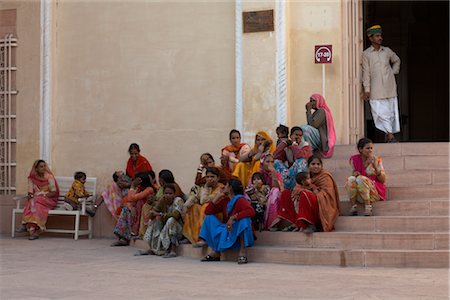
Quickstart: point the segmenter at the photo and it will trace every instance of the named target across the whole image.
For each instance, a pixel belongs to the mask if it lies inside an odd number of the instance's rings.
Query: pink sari
[[[122,197],[122,192],[121,190],[115,182],[112,182],[102,194],[101,194],[108,209],[116,220],[118,219],[118,214],[117,216],[116,212],[121,205]]]
[[[386,185],[378,180],[377,176],[374,174],[368,175],[362,159],[362,156],[359,154],[355,155],[352,155],[350,159],[355,169],[355,171],[359,172],[361,175],[366,177],[370,179],[374,184],[379,196],[380,196],[381,200],[386,200]]]
[[[310,97],[316,100],[316,105],[318,109],[323,109],[325,112],[326,116],[327,128],[328,144],[329,150],[321,153],[323,157],[328,158],[332,156],[334,151],[334,147],[336,142],[336,136],[333,117],[332,116],[331,111],[327,105],[323,96],[317,93]]]
[[[37,165],[42,161],[39,160],[34,163],[31,171],[28,177],[29,184],[29,188],[28,192],[33,194],[33,197],[29,199],[24,209],[22,224],[35,226],[44,231],[46,228],[46,224],[49,210],[53,209],[57,205],[59,194],[59,188],[54,176],[48,167],[46,166],[45,172],[43,177],[37,176],[36,169]],[[54,191],[56,189],[56,195],[52,197],[47,196],[48,192]]]

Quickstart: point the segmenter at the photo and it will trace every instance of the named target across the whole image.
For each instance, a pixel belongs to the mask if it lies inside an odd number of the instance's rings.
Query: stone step
[[[447,216],[374,216],[370,217],[360,216],[340,216],[337,220],[335,226],[337,232],[397,232],[446,232],[450,231],[450,218]]]
[[[396,250],[374,249],[353,249],[349,250],[324,248],[303,248],[284,246],[266,246],[256,243],[254,247],[249,248],[247,254],[250,262],[271,263],[281,263],[303,265],[320,265],[348,267],[396,267],[433,268],[447,268],[449,265],[449,250]],[[177,250],[179,256],[196,259],[200,259],[207,255],[207,248],[194,248],[190,245],[180,245]],[[237,261],[238,251],[228,251],[222,254],[221,260],[230,261]],[[132,246],[142,249],[148,249],[148,244],[140,240],[132,243]]]
[[[387,187],[405,187],[416,186],[433,185],[437,185],[444,186],[449,184],[449,171],[430,170],[426,170],[422,171],[417,170],[407,171],[408,172],[396,170],[386,173],[386,183]],[[344,186],[347,179],[350,175],[350,170],[340,170],[332,172],[332,174],[336,182],[340,186]]]
[[[424,200],[394,200],[380,201],[373,204],[373,212],[374,216],[449,216],[450,211],[449,204],[450,206],[450,201],[444,200],[422,199]],[[341,215],[347,215],[351,206],[349,201],[341,201],[340,205],[341,211]],[[358,206],[359,215],[362,215],[364,208],[363,204]]]
[[[387,174],[392,171],[403,170],[449,170],[448,155],[441,155],[435,156],[422,155],[418,156],[382,156],[383,164]],[[329,171],[333,172],[341,170],[345,171],[350,169],[349,161],[350,155],[347,157],[334,157],[330,159],[323,159],[324,168]]]
[[[383,157],[394,156],[417,156],[421,155],[430,156],[444,156],[449,154],[450,146],[449,148],[450,143],[442,142],[426,142],[424,143],[400,143],[396,144],[376,143],[374,145],[375,152]],[[354,145],[336,145],[334,151],[333,158],[340,158],[345,157],[348,159],[349,156],[353,154],[357,154],[356,144]]]
[[[424,199],[422,200],[433,199],[443,199],[449,200],[450,189],[448,185],[422,185],[424,186],[401,187],[387,187],[387,201],[392,200],[417,200]],[[339,193],[340,199],[345,201],[349,199],[346,189],[342,186],[338,186]]]
[[[322,232],[311,234],[306,234],[299,232],[269,232],[265,231],[256,233],[257,238],[256,245],[283,247],[316,248],[351,249],[386,249],[409,250],[449,250],[449,232],[432,233],[428,232],[392,232],[388,233],[384,232]]]

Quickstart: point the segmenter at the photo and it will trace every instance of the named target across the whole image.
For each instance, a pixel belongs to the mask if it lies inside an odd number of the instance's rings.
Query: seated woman
[[[290,139],[282,138],[276,149],[274,154],[275,162],[275,169],[282,175],[284,186],[287,189],[292,190],[295,185],[295,177],[297,173],[306,171],[307,167],[307,160],[312,154],[311,148],[307,142],[302,139],[303,135],[303,130],[299,127],[291,127]]]
[[[306,105],[306,116],[308,125],[301,126],[304,138],[311,146],[314,151],[319,151],[323,157],[328,158],[333,155],[334,147],[336,141],[336,137],[333,118],[330,110],[327,105],[323,96],[319,94],[314,94],[310,97],[310,101]],[[314,113],[310,112],[314,109]]]
[[[229,171],[233,172],[236,164],[240,161],[240,157],[248,153],[251,149],[249,145],[245,143],[241,143],[241,135],[239,131],[235,129],[232,129],[229,134],[229,139],[231,143],[222,149],[222,154],[228,161]]]
[[[350,160],[350,164],[352,168],[352,176],[348,177],[346,184],[346,188],[349,194],[350,201],[352,206],[350,210],[350,215],[357,215],[357,202],[364,203],[365,205],[365,209],[364,216],[372,216],[372,203],[379,200],[385,201],[386,197],[386,187],[385,183],[386,177],[381,157],[377,156],[373,154],[373,148],[374,146],[371,140],[367,138],[363,138],[358,141],[357,147],[359,154],[351,156]]]
[[[59,188],[54,176],[44,160],[36,160],[33,165],[28,177],[28,201],[24,209],[22,222],[22,226],[15,231],[20,232],[29,232],[29,240],[34,240],[39,238],[39,234],[45,230],[49,210],[55,208],[57,204],[59,195]]]
[[[206,169],[209,167],[215,167],[215,161],[213,157],[210,153],[203,153],[200,157],[200,164],[197,169],[195,180],[195,186],[201,186],[205,184],[206,182]]]
[[[255,143],[253,149],[246,153],[240,156],[240,162],[236,165],[232,175],[240,180],[244,186],[247,186],[251,175],[255,172],[259,171],[260,167],[260,159],[263,154],[272,154],[275,150],[275,146],[271,137],[267,133],[263,131],[259,131],[255,137]]]
[[[297,184],[292,192],[286,189],[282,194],[280,200],[280,208],[278,212],[280,219],[285,221],[284,225],[290,224],[284,228],[283,231],[296,231],[300,230],[306,233],[311,233],[317,231],[317,228],[321,228],[320,220],[318,212],[319,210],[317,196],[311,191],[312,187],[311,178],[309,172],[301,172],[297,174],[296,179]]]
[[[205,211],[208,204],[220,191],[224,184],[219,183],[219,178],[220,174],[218,169],[214,167],[209,167],[206,171],[206,182],[204,186],[198,188],[197,192],[191,193],[183,208],[184,223],[183,228],[183,234],[194,246],[199,247],[203,246],[204,242],[199,242],[199,235],[202,224],[205,217]]]
[[[143,172],[150,171],[152,171],[152,167],[146,158],[141,155],[140,154],[140,148],[138,144],[134,143],[132,143],[129,147],[128,151],[130,155],[130,157],[128,160],[126,168],[126,175],[132,178],[133,179],[135,179],[136,174]]]
[[[119,216],[121,211],[120,207],[123,199],[128,193],[129,189],[131,185],[131,178],[125,175],[123,171],[115,171],[112,176],[113,180],[107,187],[105,191],[103,191],[99,197],[101,201],[97,200],[96,208],[104,201],[107,208],[114,218],[117,220]]]
[[[150,214],[150,220],[143,239],[149,244],[150,248],[148,251],[139,251],[134,255],[144,255],[148,254],[157,255],[163,255],[163,258],[169,258],[176,257],[176,250],[182,237],[182,222],[181,213],[184,202],[182,198],[175,196],[176,188],[174,184],[167,183],[163,188],[164,192],[163,196],[152,210]]]
[[[281,193],[284,189],[284,187],[281,175],[275,170],[274,165],[274,158],[272,154],[262,155],[259,173],[261,173],[263,177],[263,184],[269,186],[270,190],[267,196],[267,202],[264,219],[264,228],[270,230],[272,229],[277,222],[278,211],[280,196]]]
[[[251,219],[255,214],[254,210],[243,195],[243,187],[240,181],[236,179],[231,179],[227,185],[216,195],[208,205],[205,212],[206,216],[201,229],[200,236],[205,241],[212,250],[202,261],[220,261],[220,253],[224,252],[230,249],[239,249],[238,264],[248,263],[246,248],[253,246],[254,242]],[[223,223],[214,215],[221,212],[223,216]]]
[[[154,186],[155,175],[153,171],[148,172],[143,172],[136,174],[136,178],[132,181],[131,187],[127,195],[123,200],[120,208],[121,210],[119,217],[114,230],[114,234],[118,237],[118,241],[114,242],[111,246],[128,246],[132,237],[137,235],[140,223],[140,213],[142,206],[149,196],[150,197],[155,193]]]
[[[175,181],[173,173],[169,170],[163,168],[158,175],[159,187],[157,187],[155,182],[154,186],[157,191],[156,195],[153,198],[153,195],[147,198],[147,200],[142,207],[141,216],[140,218],[139,237],[143,237],[146,231],[150,216],[150,213],[154,205],[163,197],[164,193],[164,186],[169,183],[174,185],[176,190],[175,196],[184,199],[185,196],[180,187]]]
[[[334,230],[334,224],[340,212],[339,194],[336,183],[331,174],[323,169],[322,159],[317,156],[311,156],[308,160],[308,164],[311,181],[311,185],[310,187],[317,198],[318,207],[313,204],[306,201],[300,203],[300,209],[302,209],[302,205],[307,207],[301,212],[305,212],[308,210],[314,215],[311,219],[320,219],[321,229],[326,232]],[[300,217],[302,217],[301,213]]]

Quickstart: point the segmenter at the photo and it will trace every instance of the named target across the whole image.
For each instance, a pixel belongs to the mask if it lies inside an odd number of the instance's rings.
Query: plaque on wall
[[[271,10],[255,11],[247,12],[243,12],[243,32],[246,33],[259,32],[270,31],[274,31],[274,26],[273,9]]]

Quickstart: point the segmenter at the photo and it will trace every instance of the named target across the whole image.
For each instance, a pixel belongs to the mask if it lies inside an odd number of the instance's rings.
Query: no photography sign
[[[316,45],[315,48],[315,56],[314,60],[316,64],[321,64],[332,63],[332,45]]]

